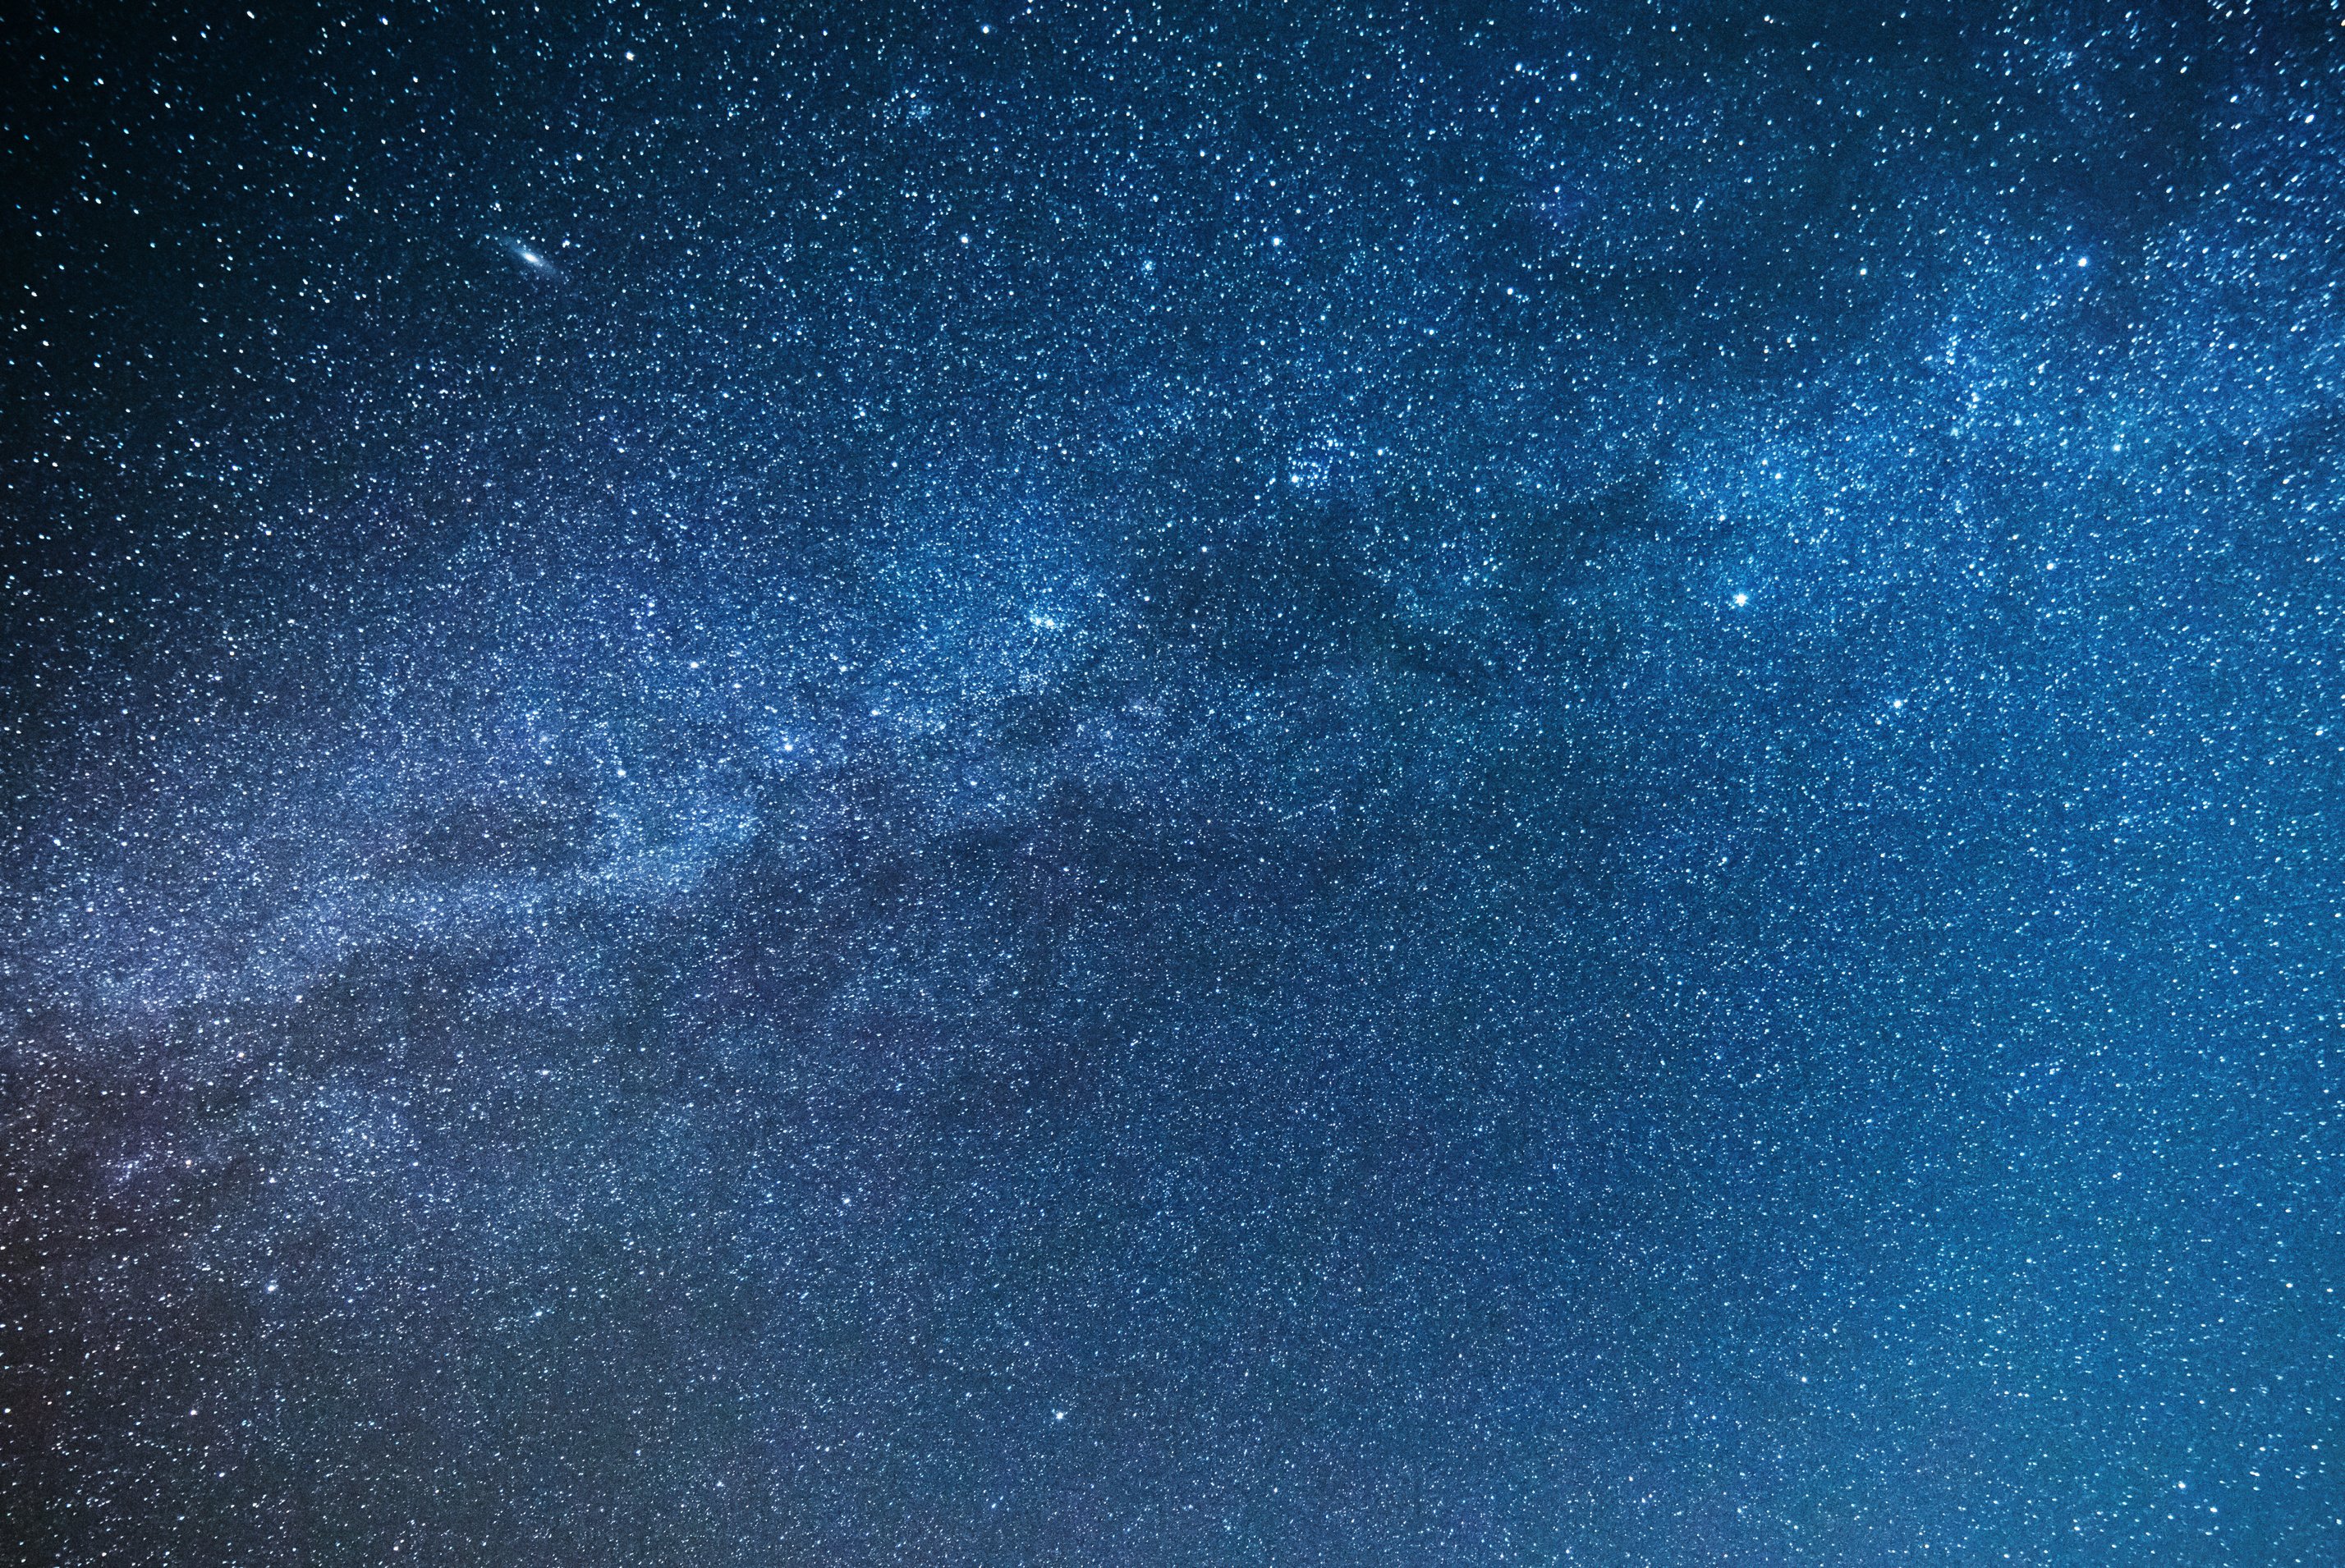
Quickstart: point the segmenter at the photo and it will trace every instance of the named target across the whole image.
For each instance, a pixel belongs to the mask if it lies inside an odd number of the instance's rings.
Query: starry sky
[[[2345,1560],[2345,11],[2331,4],[1161,3],[382,5],[20,7],[0,57],[0,1304],[1,1561],[54,1564],[1325,1565],[2336,1563]]]

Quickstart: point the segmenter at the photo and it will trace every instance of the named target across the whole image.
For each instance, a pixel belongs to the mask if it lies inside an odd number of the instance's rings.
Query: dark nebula
[[[1489,4],[456,5],[22,7],[0,35],[0,1562],[31,1564],[951,1565],[2316,1564],[2345,1563],[2345,15],[2336,5]]]

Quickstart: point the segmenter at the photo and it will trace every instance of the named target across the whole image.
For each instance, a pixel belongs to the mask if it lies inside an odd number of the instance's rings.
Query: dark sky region
[[[2345,1563],[2345,14],[2335,5],[1593,4],[331,5],[15,6],[0,50],[0,1562],[38,1564],[1237,1568]]]

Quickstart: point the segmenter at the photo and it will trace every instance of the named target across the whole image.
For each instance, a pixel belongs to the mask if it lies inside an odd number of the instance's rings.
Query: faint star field
[[[5,53],[0,572],[0,1562],[36,1564],[953,1565],[2332,1564],[2345,1561],[2345,13],[2337,4],[1983,7],[1592,0],[1580,5],[432,5],[76,9],[29,13]]]

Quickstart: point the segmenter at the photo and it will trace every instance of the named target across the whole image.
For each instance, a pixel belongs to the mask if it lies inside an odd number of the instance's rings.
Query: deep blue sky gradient
[[[5,50],[0,618],[0,1422],[10,1562],[77,1564],[2323,1564],[2343,1561],[2345,1154],[2345,30],[2334,7],[1711,5],[432,6],[28,11]]]

